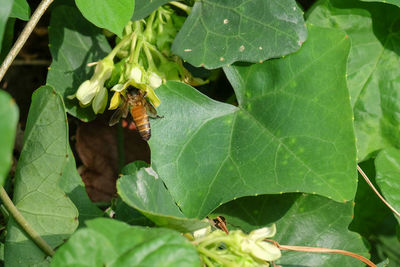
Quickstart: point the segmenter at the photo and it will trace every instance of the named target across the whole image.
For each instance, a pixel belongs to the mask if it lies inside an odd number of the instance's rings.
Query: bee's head
[[[133,95],[137,95],[141,92],[138,92],[141,90],[131,85],[129,85],[126,89],[129,94]]]

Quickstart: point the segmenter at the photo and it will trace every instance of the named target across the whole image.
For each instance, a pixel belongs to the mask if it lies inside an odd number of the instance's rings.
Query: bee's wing
[[[122,110],[122,106],[121,108],[119,108],[115,111],[111,117],[109,122],[109,126],[112,126],[119,122],[119,121],[121,118],[123,114]]]
[[[126,118],[128,114],[129,108],[129,106],[127,102],[124,103],[124,104],[115,111],[111,117],[109,122],[109,126],[112,126],[119,122],[119,120],[122,118],[120,117]]]
[[[152,104],[147,101],[145,101],[145,105],[148,116],[152,118],[161,118],[163,117],[158,115],[156,110]]]

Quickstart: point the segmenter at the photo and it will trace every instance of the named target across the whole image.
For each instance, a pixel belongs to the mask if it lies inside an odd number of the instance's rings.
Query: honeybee
[[[162,118],[162,116],[157,115],[157,112],[151,103],[146,100],[146,92],[143,91],[132,86],[130,86],[126,89],[127,92],[123,103],[116,111],[111,117],[109,122],[109,126],[112,126],[119,122],[120,118],[127,118],[129,110],[137,129],[142,139],[146,141],[150,139],[151,135],[151,130],[150,126],[149,117],[154,118]]]

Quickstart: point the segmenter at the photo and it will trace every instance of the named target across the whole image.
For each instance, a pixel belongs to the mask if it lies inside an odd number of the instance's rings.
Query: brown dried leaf
[[[110,201],[116,192],[115,182],[118,177],[118,160],[117,137],[117,126],[113,127],[109,127],[107,122],[103,119],[98,119],[89,123],[81,123],[76,134],[76,150],[83,164],[79,169],[81,175],[86,187],[87,192],[92,201],[98,202],[103,201]],[[150,162],[150,151],[146,142],[142,140],[137,131],[131,131],[125,128],[123,132],[124,138],[125,163],[129,163],[138,160]]]

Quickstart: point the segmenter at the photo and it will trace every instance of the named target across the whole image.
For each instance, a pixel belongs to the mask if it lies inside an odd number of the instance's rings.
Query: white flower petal
[[[141,83],[142,81],[142,70],[138,67],[136,66],[131,69],[129,75],[128,73],[128,78],[135,81],[137,83]]]
[[[153,72],[151,72],[148,78],[149,79],[149,83],[150,87],[152,87],[154,89],[159,87],[160,85],[161,87],[162,82],[162,78],[160,76]]]
[[[76,98],[81,102],[81,104],[85,106],[89,104],[92,100],[100,88],[99,89],[98,83],[93,82],[89,80],[86,80],[86,81],[82,83],[78,89],[76,94]]]

